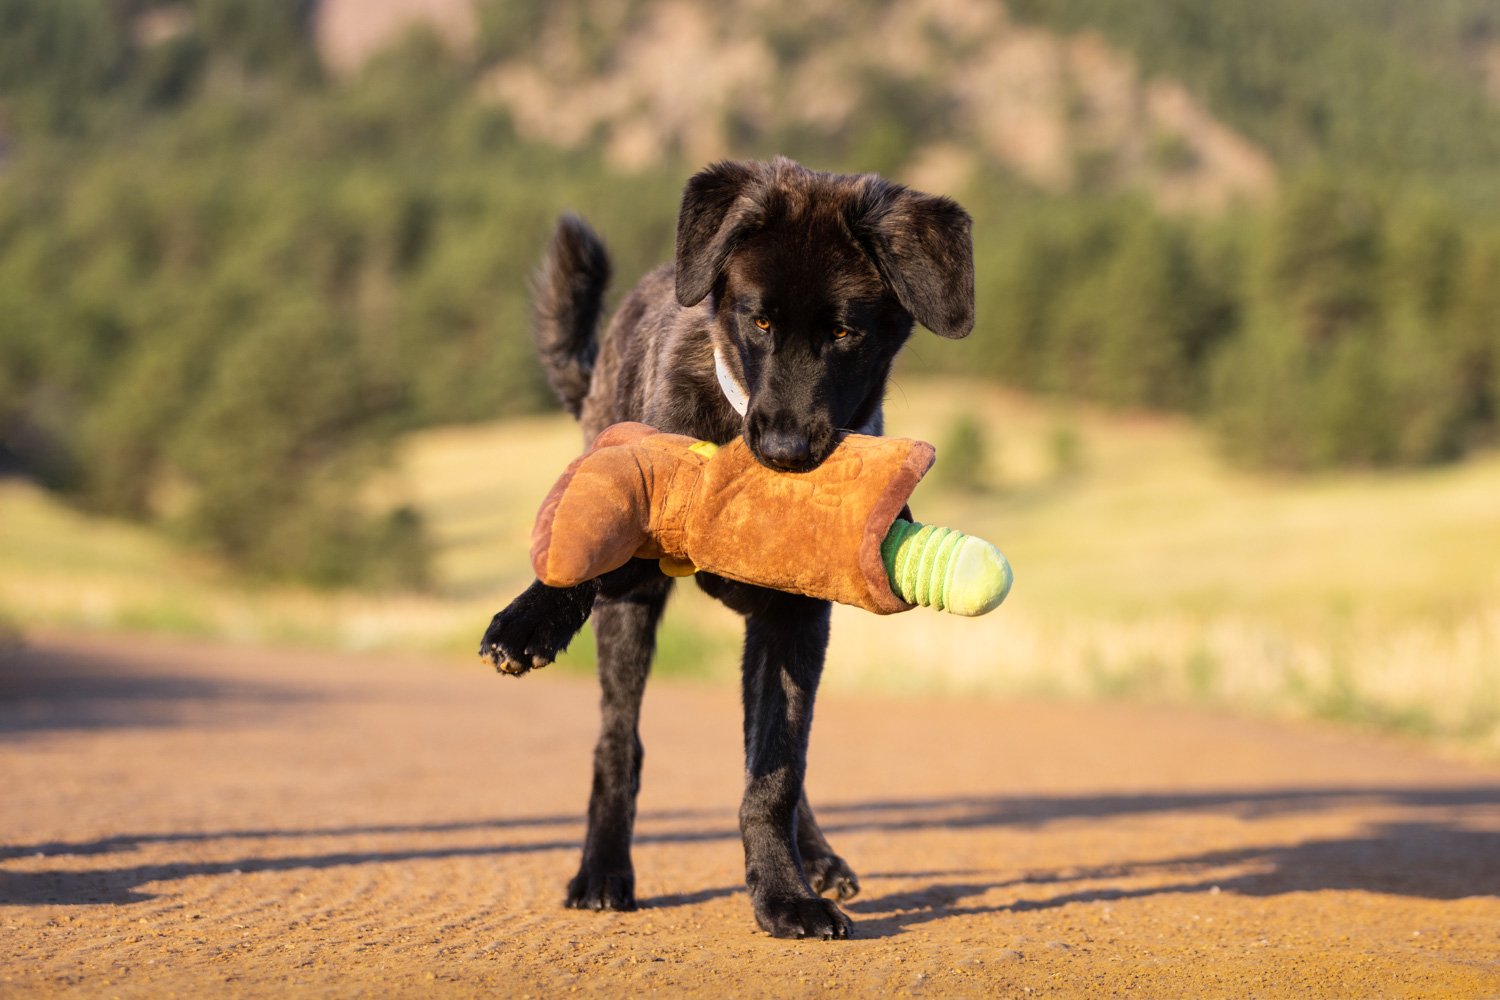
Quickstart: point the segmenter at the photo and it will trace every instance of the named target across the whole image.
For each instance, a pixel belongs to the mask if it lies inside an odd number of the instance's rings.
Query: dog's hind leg
[[[811,808],[804,789],[797,806],[797,843],[805,874],[812,889],[820,895],[833,894],[840,902],[854,897],[860,890],[858,877],[846,861],[836,854],[822,833]]]
[[[843,938],[849,936],[852,924],[836,905],[817,896],[805,873],[799,851],[798,813],[804,807],[803,784],[813,705],[828,642],[830,607],[827,602],[780,593],[766,599],[764,607],[747,615],[743,681],[747,783],[739,817],[746,858],[746,880],[758,926],[777,937]]]
[[[671,580],[658,574],[626,594],[611,597],[606,591],[594,608],[602,711],[601,730],[596,747],[585,843],[580,868],[567,887],[566,905],[573,908],[604,910],[634,910],[635,902],[631,844],[643,754],[638,727],[643,692],[654,653],[656,629],[671,588]]]

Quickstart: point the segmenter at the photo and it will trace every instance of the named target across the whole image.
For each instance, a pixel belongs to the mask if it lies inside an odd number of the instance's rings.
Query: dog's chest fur
[[[650,272],[622,302],[604,334],[581,416],[586,441],[613,423],[630,420],[644,422],[661,429],[723,444],[742,432],[741,419],[720,390],[715,373],[711,328],[714,315],[706,302],[686,309],[675,302],[673,267],[667,265]]]

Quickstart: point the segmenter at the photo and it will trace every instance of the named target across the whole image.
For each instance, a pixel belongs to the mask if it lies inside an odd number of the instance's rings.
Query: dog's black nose
[[[754,451],[763,463],[780,471],[807,471],[815,465],[811,443],[806,435],[793,432],[767,430],[759,434]]]

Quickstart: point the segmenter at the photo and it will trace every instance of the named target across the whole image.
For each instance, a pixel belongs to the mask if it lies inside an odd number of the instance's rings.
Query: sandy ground
[[[1500,770],[1447,762],[1398,743],[1163,708],[825,697],[815,729],[810,794],[833,843],[861,874],[864,892],[848,906],[857,937],[849,942],[776,941],[756,931],[744,892],[735,814],[741,773],[735,692],[663,682],[648,693],[644,733],[648,753],[635,859],[642,910],[629,914],[578,913],[559,906],[580,842],[595,718],[593,681],[544,671],[519,680],[497,677],[475,662],[343,657],[122,640],[38,640],[0,656],[0,996],[329,996],[633,994],[773,995],[1500,996]]]

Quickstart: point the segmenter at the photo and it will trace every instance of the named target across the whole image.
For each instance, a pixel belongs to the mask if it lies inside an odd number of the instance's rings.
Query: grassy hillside
[[[1102,0],[1011,0],[1009,6],[1020,18],[1064,32],[1094,30],[1133,55],[1148,72],[1179,79],[1213,111],[1267,149],[1284,169],[1317,161],[1347,171],[1440,185],[1451,194],[1498,210],[1500,187],[1492,167],[1500,155],[1500,107],[1487,92],[1488,59],[1500,40],[1500,13],[1482,0],[1445,0],[1441,3],[1405,4],[1388,0],[1345,0],[1309,4],[1298,0],[1218,0],[1211,4],[1172,0],[1125,4]]]
[[[1391,728],[1492,753],[1500,751],[1500,530],[1492,499],[1500,493],[1500,455],[1490,453],[1446,470],[1295,479],[1250,475],[1224,466],[1202,434],[1180,420],[1047,406],[980,383],[903,378],[888,403],[890,429],[944,444],[967,414],[979,414],[984,458],[977,488],[945,485],[943,459],[913,500],[919,517],[989,536],[1013,559],[1018,581],[1009,602],[987,618],[963,621],[920,609],[886,619],[838,608],[827,683],[851,689],[973,691],[1192,700],[1231,708]],[[418,433],[403,442],[400,463],[372,490],[417,505],[436,540],[434,594],[383,598],[280,587],[247,587],[211,563],[182,554],[133,526],[79,517],[22,482],[0,481],[0,613],[24,628],[166,629],[266,642],[308,642],[351,649],[400,648],[445,651],[464,664],[492,612],[528,582],[527,537],[535,505],[580,442],[571,421],[548,417]],[[662,646],[663,672],[728,679],[736,670],[738,620],[688,586],[674,597]],[[591,651],[586,636],[562,669],[587,667]]]

